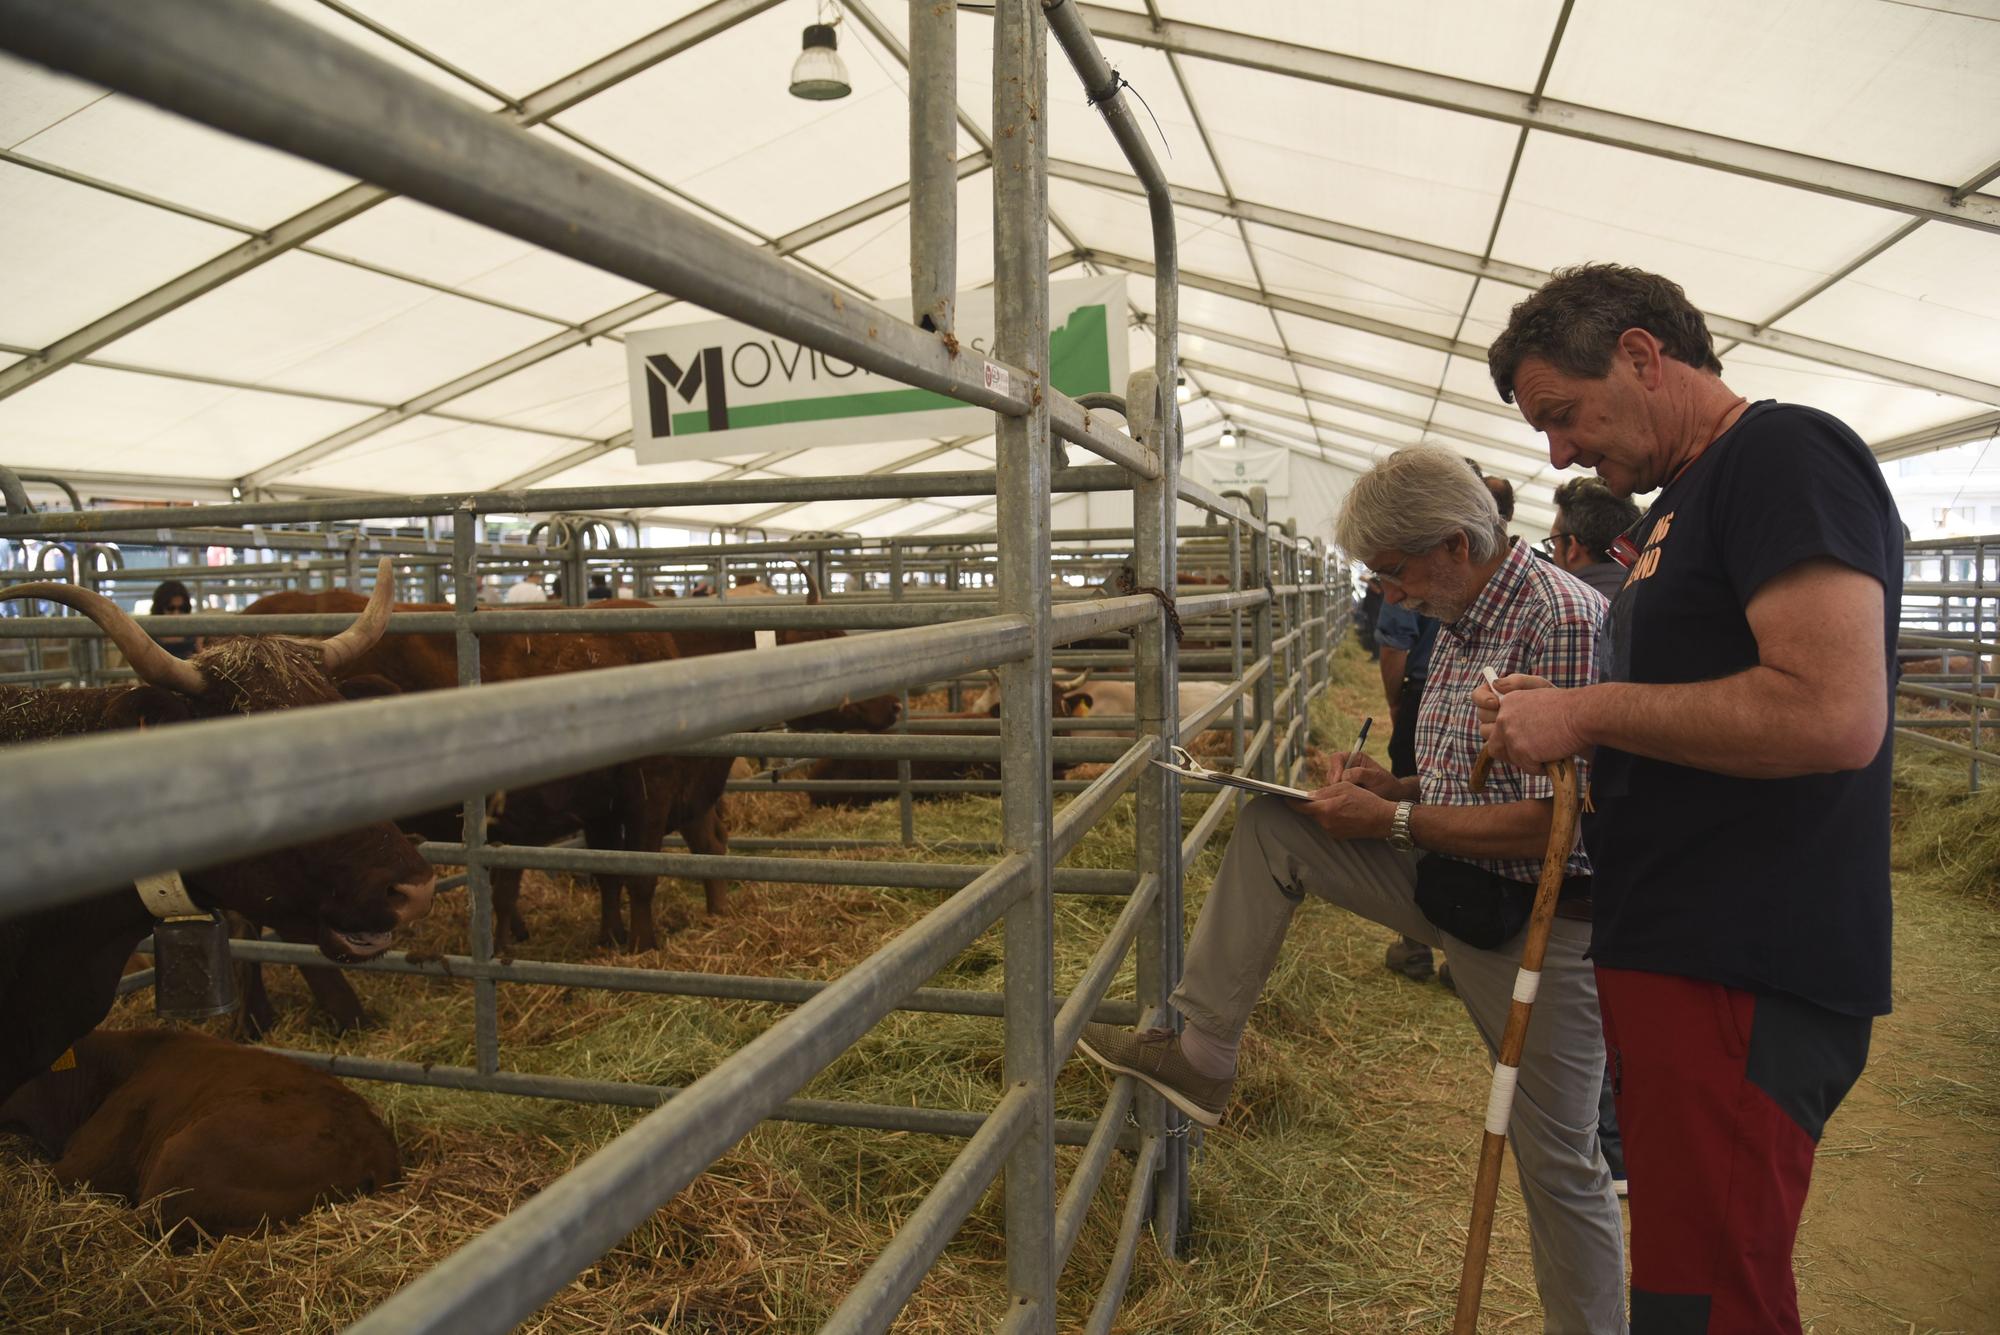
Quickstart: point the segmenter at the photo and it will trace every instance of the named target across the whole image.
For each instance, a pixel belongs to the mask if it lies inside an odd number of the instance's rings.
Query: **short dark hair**
[[[1515,507],[1515,496],[1513,487],[1510,481],[1496,475],[1486,475],[1481,479],[1493,495],[1502,523],[1508,523],[1513,520]]]
[[[1722,368],[1703,316],[1688,300],[1681,286],[1668,279],[1633,267],[1606,263],[1580,265],[1558,270],[1540,289],[1512,308],[1506,330],[1489,346],[1488,368],[1503,402],[1514,402],[1514,379],[1524,358],[1538,356],[1566,375],[1595,379],[1608,375],[1618,340],[1628,329],[1641,328],[1656,337],[1666,355],[1691,367],[1719,374]]]
[[[191,612],[195,603],[186,585],[179,580],[170,579],[160,583],[153,592],[150,604],[151,614],[159,614],[163,604],[177,598],[185,608]]]
[[[1556,487],[1554,497],[1562,527],[1584,544],[1598,561],[1608,561],[1613,540],[1636,523],[1640,515],[1639,507],[1629,499],[1616,495],[1600,478],[1578,476]]]

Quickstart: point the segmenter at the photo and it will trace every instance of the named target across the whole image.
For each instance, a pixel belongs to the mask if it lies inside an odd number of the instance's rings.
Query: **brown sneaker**
[[[1390,944],[1385,953],[1385,968],[1417,982],[1427,981],[1435,973],[1432,947],[1406,936]]]
[[[1077,1045],[1086,1055],[1113,1072],[1131,1075],[1148,1085],[1197,1122],[1210,1128],[1219,1125],[1227,1105],[1235,1076],[1216,1078],[1203,1075],[1190,1066],[1181,1049],[1177,1034],[1165,1028],[1135,1033],[1108,1025],[1095,1023],[1086,1025]]]

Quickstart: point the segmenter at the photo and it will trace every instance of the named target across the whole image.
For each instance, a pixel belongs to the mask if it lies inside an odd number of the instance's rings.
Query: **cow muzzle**
[[[319,933],[319,946],[323,954],[339,962],[348,963],[364,961],[382,954],[393,944],[395,932],[425,917],[432,906],[436,877],[431,874],[423,879],[396,883],[386,891],[386,903],[391,919],[390,926],[381,929],[337,927],[322,921]]]
[[[419,881],[400,882],[393,886],[388,895],[389,905],[397,928],[405,927],[425,917],[431,909],[436,883],[435,874],[429,874]]]

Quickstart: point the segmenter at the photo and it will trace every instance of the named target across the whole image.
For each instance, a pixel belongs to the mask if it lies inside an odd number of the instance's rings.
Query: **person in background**
[[[1377,633],[1379,615],[1383,606],[1382,592],[1378,584],[1371,580],[1366,583],[1363,594],[1356,606],[1353,618],[1355,632],[1363,648],[1371,658],[1379,658],[1380,649]]]
[[[1641,511],[1630,499],[1616,494],[1598,477],[1578,477],[1561,484],[1554,493],[1558,512],[1549,536],[1536,545],[1556,565],[1611,599],[1616,597],[1627,576],[1626,568],[1611,558],[1611,543],[1638,523]],[[1599,1122],[1600,1146],[1613,1175],[1614,1189],[1621,1197],[1629,1193],[1622,1134],[1616,1119],[1614,1089],[1616,1073],[1607,1050],[1606,1080],[1600,1103]]]
[[[1513,521],[1515,509],[1515,496],[1512,484],[1505,478],[1489,475],[1482,475],[1485,484],[1493,496],[1503,525],[1509,524]]]
[[[1565,482],[1554,491],[1557,513],[1548,538],[1539,545],[1555,564],[1611,599],[1616,597],[1626,578],[1627,570],[1610,556],[1613,541],[1639,522],[1641,511],[1630,499],[1616,494],[1598,477],[1579,477]]]
[[[1187,1026],[1139,1032],[1086,1024],[1077,1050],[1115,1073],[1133,1075],[1204,1126],[1220,1124],[1235,1083],[1241,1039],[1300,904],[1316,898],[1449,951],[1461,1003],[1490,1053],[1497,1050],[1515,994],[1528,913],[1549,841],[1554,805],[1552,782],[1537,771],[1496,766],[1480,793],[1468,783],[1480,740],[1471,691],[1482,667],[1538,672],[1580,687],[1594,681],[1603,599],[1503,532],[1491,493],[1448,451],[1419,445],[1390,455],[1353,483],[1335,525],[1339,548],[1374,571],[1388,601],[1412,603],[1441,621],[1417,741],[1419,777],[1397,780],[1368,757],[1329,756],[1327,784],[1302,802],[1261,795],[1243,807],[1196,923],[1172,1004]],[[1597,1151],[1596,1116],[1605,1052],[1587,943],[1590,863],[1574,850],[1550,935],[1507,1133],[1525,1207],[1545,1335],[1621,1335],[1625,1328],[1622,1223],[1609,1172]]]
[[[502,602],[507,605],[533,605],[546,603],[550,600],[539,579],[529,575],[507,589]]]
[[[1384,604],[1377,619],[1376,636],[1380,650],[1381,677],[1393,727],[1388,747],[1391,775],[1401,779],[1417,775],[1415,748],[1417,721],[1439,624],[1435,618],[1419,614],[1400,602]],[[1384,967],[1416,982],[1428,981],[1437,970],[1431,946],[1410,936],[1401,936],[1386,949]]]
[[[593,576],[587,591],[587,599],[592,602],[608,600],[614,597],[614,592],[607,578],[602,573]]]
[[[179,580],[165,580],[152,593],[149,611],[150,615],[187,615],[193,612],[193,600],[187,587]],[[170,638],[155,636],[159,644],[177,658],[188,659],[202,646],[200,640],[194,636]]]
[[[1578,754],[1594,755],[1584,836],[1596,874],[1591,945],[1632,1191],[1631,1327],[1638,1335],[1802,1329],[1791,1256],[1822,1131],[1866,1064],[1874,1017],[1891,1010],[1891,817],[1894,667],[1903,570],[1900,520],[1876,456],[1848,425],[1810,406],[1748,401],[1726,384],[1705,318],[1675,282],[1632,267],[1593,263],[1562,270],[1515,308],[1488,355],[1495,389],[1546,437],[1552,465],[1592,467],[1617,494],[1659,493],[1635,531],[1636,555],[1603,629],[1604,681],[1562,689],[1537,674],[1509,674],[1473,693],[1491,754],[1520,767]]]

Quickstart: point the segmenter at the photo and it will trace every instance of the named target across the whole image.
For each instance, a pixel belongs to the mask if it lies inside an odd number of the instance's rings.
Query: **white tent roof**
[[[1410,441],[1438,440],[1518,483],[1526,526],[1544,522],[1552,474],[1539,438],[1495,399],[1480,356],[1513,304],[1550,268],[1586,260],[1628,261],[1675,276],[1713,320],[1733,387],[1836,411],[1888,458],[1994,436],[2000,415],[2000,0],[1800,0],[1762,5],[1696,0],[1667,11],[1626,0],[1432,0],[1236,0],[1224,32],[1196,0],[1117,0],[1083,9],[1112,60],[1157,118],[1160,156],[1179,197],[1189,446],[1210,449],[1223,429],[1292,449],[1314,481],[1302,523],[1323,525],[1344,473]],[[708,314],[408,200],[392,199],[326,228],[312,212],[353,182],[67,78],[0,57],[0,464],[67,475],[119,495],[422,491],[991,466],[991,441],[912,441],[643,468],[632,459],[621,332]],[[855,93],[832,104],[791,99],[785,78],[816,5],[612,0],[283,0],[284,6],[485,109],[502,109],[595,65],[601,88],[532,131],[878,300],[906,293],[908,247],[904,6],[847,0],[839,34]],[[1059,52],[1051,52],[1051,252],[1062,271],[1126,272],[1135,315],[1152,308],[1144,200]],[[960,14],[961,185],[958,272],[965,287],[990,278],[990,20]],[[978,501],[716,508],[701,520],[881,534],[990,524]],[[626,49],[669,24],[703,40],[652,64]],[[1133,364],[1150,362],[1145,329],[1133,330]]]

